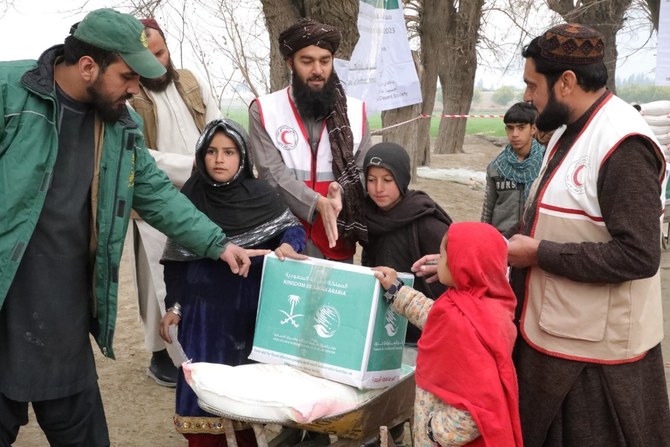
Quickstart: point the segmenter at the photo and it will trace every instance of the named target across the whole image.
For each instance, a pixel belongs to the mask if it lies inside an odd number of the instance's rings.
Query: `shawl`
[[[433,200],[423,191],[408,190],[394,207],[388,210],[382,210],[370,198],[366,198],[365,203],[365,212],[367,224],[370,234],[382,234],[395,231],[406,226],[423,217],[431,215],[448,225],[452,224],[452,220],[446,212]]]
[[[511,145],[509,143],[502,152],[494,159],[493,164],[496,171],[502,176],[512,180],[518,184],[524,184],[524,204],[527,199],[531,188],[530,186],[537,177],[540,170],[544,155],[544,148],[537,140],[533,138],[528,156],[523,160],[519,160]]]
[[[355,241],[367,241],[367,229],[365,225],[362,205],[364,197],[364,192],[359,170],[353,152],[353,136],[347,112],[347,104],[344,89],[335,71],[330,75],[335,77],[336,97],[333,109],[325,119],[331,145],[333,174],[343,189],[343,200],[342,209],[337,220],[340,237]]]
[[[368,196],[365,201],[365,207],[369,236],[368,242],[364,244],[361,259],[362,265],[373,267],[383,265],[393,268],[398,271],[410,272],[412,263],[425,254],[438,252],[440,243],[452,220],[440,206],[425,193],[421,191],[407,190],[396,205],[388,210],[382,210]],[[413,288],[421,292],[428,297],[434,299],[440,296],[445,291],[446,286],[437,281],[429,283],[422,277],[415,277]],[[409,325],[405,341],[415,343],[419,338],[420,332],[415,326]]]
[[[516,334],[513,318],[516,300],[507,280],[507,252],[505,240],[492,225],[477,222],[453,223],[449,229],[446,250],[448,267],[455,284],[436,301],[429,314],[418,347],[416,382],[419,387],[434,394],[449,405],[469,412],[482,435],[470,444],[474,446],[507,446],[522,445],[518,405],[518,389],[516,373],[512,361],[512,352]]]

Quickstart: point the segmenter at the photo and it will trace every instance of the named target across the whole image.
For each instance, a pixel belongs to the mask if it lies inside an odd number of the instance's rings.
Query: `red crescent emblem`
[[[579,165],[575,170],[573,174],[573,178],[572,179],[575,185],[579,187],[583,186],[583,182],[579,179],[579,175],[581,172],[586,166],[584,165]]]
[[[291,141],[287,141],[286,136],[286,134],[291,133],[287,130],[283,130],[285,131],[281,132],[280,137],[281,140],[284,144],[289,145],[293,143]]]

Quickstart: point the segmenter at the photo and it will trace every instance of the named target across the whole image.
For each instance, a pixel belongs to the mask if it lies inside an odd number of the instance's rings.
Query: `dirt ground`
[[[131,275],[125,257],[121,272],[121,282],[115,344],[117,360],[104,359],[96,350],[96,358],[100,385],[109,427],[112,446],[150,447],[163,446],[183,447],[187,445],[186,441],[174,431],[172,420],[175,391],[159,386],[145,375],[150,356],[143,348],[143,335],[139,321],[135,294],[131,287]],[[409,188],[426,191],[448,212],[455,221],[479,220],[483,197],[483,189],[447,181],[418,178]],[[499,146],[478,137],[467,137],[463,154],[433,155],[431,162],[433,168],[464,168],[484,172],[487,164],[500,150]],[[32,414],[28,425],[22,428],[15,446],[22,447],[42,447],[48,444]],[[663,303],[668,310],[667,292]],[[670,265],[670,260],[665,260],[666,268]],[[666,333],[669,325],[666,317]]]

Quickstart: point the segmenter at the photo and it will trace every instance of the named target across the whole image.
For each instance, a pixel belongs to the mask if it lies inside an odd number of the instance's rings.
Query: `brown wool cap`
[[[314,45],[327,50],[334,54],[339,46],[342,36],[340,31],[335,27],[305,18],[301,18],[288,28],[280,33],[278,40],[282,56],[287,59],[301,49],[311,45]]]
[[[144,18],[139,20],[145,27],[146,28],[150,28],[155,30],[158,31],[161,36],[165,41],[165,36],[163,31],[157,21],[153,18]]]
[[[546,31],[540,38],[538,43],[541,49],[541,55],[548,60],[558,62],[572,64],[583,65],[602,62],[604,57],[604,39],[601,33],[592,28],[579,24],[569,23],[555,26]]]

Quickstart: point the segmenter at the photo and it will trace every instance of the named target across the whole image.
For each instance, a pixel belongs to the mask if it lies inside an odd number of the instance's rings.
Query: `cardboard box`
[[[260,293],[260,299],[251,359],[261,362],[287,364],[312,374],[360,388],[382,388],[397,382],[400,376],[404,340],[408,323],[405,318],[394,313],[383,298],[384,290],[370,268],[312,258],[305,261],[288,260],[280,261],[273,254],[265,257]],[[413,275],[399,272],[399,276],[408,286],[413,284]]]

